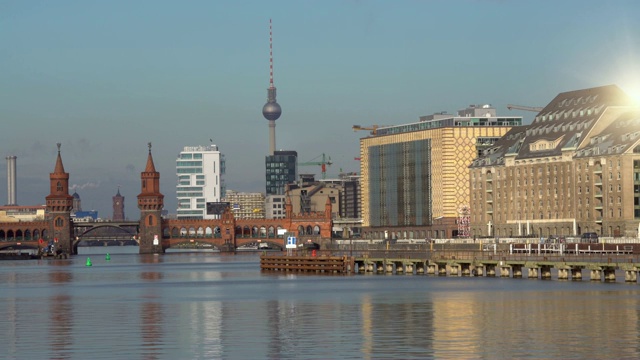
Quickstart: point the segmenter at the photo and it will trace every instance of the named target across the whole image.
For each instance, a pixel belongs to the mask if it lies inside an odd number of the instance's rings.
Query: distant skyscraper
[[[285,195],[285,188],[287,184],[295,182],[297,177],[297,151],[275,151],[274,155],[266,156],[266,195]]]
[[[121,195],[119,191],[119,187],[116,195],[112,197],[113,205],[113,215],[112,220],[117,221],[123,221],[125,220],[124,209],[124,202],[125,198]]]
[[[215,215],[206,215],[206,204],[209,202],[220,202],[224,196],[225,190],[224,182],[222,178],[225,172],[225,161],[224,156],[218,149],[217,145],[208,145],[206,146],[186,146],[179,155],[176,165],[176,169],[178,178],[177,191],[178,206],[177,213],[177,218],[193,218],[208,219],[215,218]]]
[[[271,19],[270,22],[270,84],[268,91],[268,96],[267,103],[263,107],[262,114],[269,122],[269,154],[273,156],[276,148],[275,131],[276,126],[275,122],[281,115],[281,108],[276,99],[276,87],[274,86],[273,75],[273,64],[272,41],[272,34]]]

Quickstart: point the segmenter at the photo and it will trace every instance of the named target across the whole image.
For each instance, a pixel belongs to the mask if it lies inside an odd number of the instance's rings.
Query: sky
[[[226,158],[225,187],[234,191],[265,192],[264,165],[268,148],[268,121],[261,116],[269,84],[269,18],[273,21],[274,80],[283,115],[276,122],[276,149],[297,150],[300,162],[318,161],[323,153],[332,158],[326,177],[336,177],[340,170],[359,172],[359,140],[367,131],[352,132],[352,126],[390,125],[416,122],[421,116],[443,111],[453,114],[471,104],[492,104],[502,116],[524,116],[524,123],[530,123],[535,113],[506,109],[507,104],[543,107],[560,92],[614,84],[640,99],[640,1],[508,1],[504,0],[446,1],[334,1],[269,1],[57,0],[0,0],[0,149],[3,156],[17,155],[17,202],[21,205],[43,204],[49,192],[49,175],[54,169],[58,142],[66,171],[70,174],[70,193],[79,192],[83,210],[97,210],[103,219],[113,215],[112,198],[118,190],[125,198],[125,216],[138,219],[137,197],[141,190],[140,174],[146,164],[149,141],[169,214],[177,212],[175,161],[183,147],[215,143]],[[6,165],[0,175],[0,204],[6,204]],[[320,165],[300,167],[299,172],[320,174]]]

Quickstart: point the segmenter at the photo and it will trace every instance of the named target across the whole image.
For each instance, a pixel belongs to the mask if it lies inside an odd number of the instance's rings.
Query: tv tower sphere
[[[270,120],[277,120],[281,115],[281,108],[279,104],[277,102],[273,101],[274,102],[268,101],[263,107],[262,112],[265,119]]]

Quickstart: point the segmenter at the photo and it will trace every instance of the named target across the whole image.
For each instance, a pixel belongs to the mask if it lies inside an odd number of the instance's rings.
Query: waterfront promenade
[[[530,278],[549,279],[553,276],[560,280],[582,280],[584,272],[591,281],[616,281],[616,273],[623,273],[625,282],[638,282],[640,270],[640,244],[525,244],[493,244],[435,246],[429,243],[421,249],[395,246],[389,249],[342,249],[327,250],[315,252],[264,254],[261,258],[261,268],[266,271],[340,273],[404,274],[421,275]]]

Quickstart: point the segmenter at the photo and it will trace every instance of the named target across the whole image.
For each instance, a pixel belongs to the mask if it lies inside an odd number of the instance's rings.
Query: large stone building
[[[519,236],[577,235],[593,231],[603,236],[638,236],[638,224],[640,220],[640,111],[619,87],[613,85],[562,93],[556,96],[535,118],[531,125],[513,129],[470,165],[471,178],[470,232],[472,236],[513,237]]]
[[[326,182],[316,181],[313,174],[302,174],[298,183],[287,184],[286,197],[290,200],[293,213],[297,213],[304,214],[321,211],[325,208],[326,204],[331,204],[331,219],[339,217],[341,185],[331,182]]]
[[[511,127],[521,125],[522,117],[498,117],[490,105],[470,107],[459,111],[457,116],[440,113],[421,118],[418,123],[376,128],[371,136],[360,139],[361,177],[361,192],[363,227],[362,232],[365,238],[444,238],[458,235],[457,221],[459,208],[469,205],[469,166],[478,154],[503,136]]]

